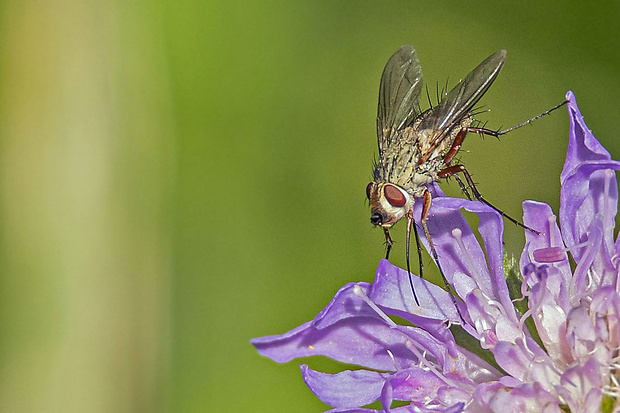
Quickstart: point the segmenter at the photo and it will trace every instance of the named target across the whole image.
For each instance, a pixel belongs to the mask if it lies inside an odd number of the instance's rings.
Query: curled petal
[[[407,367],[417,359],[406,347],[404,343],[409,337],[398,330],[390,326],[364,303],[364,310],[361,305],[362,299],[353,293],[355,284],[349,284],[341,289],[329,305],[312,322],[308,322],[284,334],[258,338],[250,340],[260,354],[280,363],[287,362],[295,358],[315,356],[325,356],[344,363],[360,365],[368,368],[387,371],[394,370],[397,364]],[[332,320],[328,323],[322,324],[324,320]],[[356,316],[354,308],[360,310]],[[336,301],[342,305],[335,306]]]
[[[569,146],[568,146],[566,159],[562,173],[560,178],[562,183],[578,168],[584,163],[606,161],[611,160],[610,154],[597,140],[587,126],[576,103],[575,96],[570,90],[566,95],[568,102],[568,108],[570,119]]]
[[[588,128],[576,104],[573,93],[569,91],[567,95],[570,120],[569,144],[566,161],[561,176],[561,185],[560,220],[565,243],[569,246],[580,244],[588,239],[587,232],[596,215],[600,215],[603,220],[605,229],[603,246],[606,250],[600,252],[604,255],[613,255],[613,226],[614,218],[618,208],[618,188],[615,174],[606,171],[620,170],[620,162],[612,160],[609,154],[596,139]],[[572,252],[575,261],[579,261],[583,252],[579,250]]]

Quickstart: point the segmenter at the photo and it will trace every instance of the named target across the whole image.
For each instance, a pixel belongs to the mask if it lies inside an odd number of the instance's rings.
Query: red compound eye
[[[391,185],[386,185],[384,188],[384,193],[387,200],[392,206],[396,207],[400,207],[404,206],[406,202],[406,198],[400,190],[395,187]]]
[[[374,182],[371,182],[367,185],[366,190],[366,194],[368,199],[372,198],[371,197],[371,192]]]

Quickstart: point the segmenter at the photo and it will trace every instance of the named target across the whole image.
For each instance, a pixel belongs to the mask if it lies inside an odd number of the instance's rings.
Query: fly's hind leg
[[[549,114],[565,105],[570,101],[566,100],[558,105],[522,123],[507,129],[503,130],[499,130],[495,131],[484,128],[469,127],[467,128],[469,132],[473,132],[481,134],[484,134],[496,137],[503,135],[527,125]]]
[[[450,163],[454,157],[460,149],[464,139],[467,134],[470,130],[469,128],[462,128],[457,134],[452,145],[448,151],[444,156],[443,160],[445,165],[450,165]]]
[[[450,149],[446,153],[443,160],[446,167],[438,173],[439,178],[446,178],[454,176],[465,195],[471,200],[467,186],[469,187],[475,199],[487,205],[499,213],[505,218],[511,222],[538,235],[541,234],[537,231],[528,227],[521,222],[513,218],[486,200],[482,196],[478,191],[470,175],[463,165],[450,166],[451,162],[460,149],[465,137],[469,132],[492,136],[498,138],[500,136],[527,125],[540,118],[547,115],[569,102],[565,101],[560,104],[533,118],[511,128],[503,130],[492,130],[482,127],[465,127],[459,130]],[[455,174],[462,173],[467,183],[466,186]],[[426,160],[421,157],[420,161]]]
[[[469,199],[467,200],[472,200],[472,198],[467,187],[463,181],[457,176],[459,175],[453,175],[459,186],[464,195]]]
[[[459,151],[465,137],[470,130],[469,128],[462,128],[457,134],[453,143],[451,147],[445,155],[443,161],[446,166],[450,166],[450,163],[458,152]],[[461,190],[470,201],[472,198],[467,187],[457,175],[453,175],[458,184]]]
[[[470,130],[467,128],[463,128],[457,133],[453,143],[449,150],[446,153],[443,158],[443,162],[446,166],[450,166],[450,164],[460,149],[462,144],[465,137]],[[458,175],[453,175],[462,191],[471,202],[471,196],[467,187],[461,180]]]
[[[438,173],[439,178],[447,178],[458,173],[462,173],[475,199],[490,207],[499,213],[505,218],[511,222],[529,231],[538,235],[541,233],[525,225],[517,219],[513,218],[489,202],[479,193],[471,176],[463,165],[456,165],[445,168]]]

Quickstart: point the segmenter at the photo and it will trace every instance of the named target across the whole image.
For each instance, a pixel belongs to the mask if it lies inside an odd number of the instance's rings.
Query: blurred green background
[[[416,46],[431,94],[449,78],[452,86],[492,52],[508,49],[507,65],[481,103],[493,111],[478,116],[492,128],[513,126],[563,101],[566,90],[573,90],[590,128],[617,159],[620,155],[617,127],[620,90],[620,9],[619,2],[361,1],[59,1],[3,1],[1,5],[0,112],[0,412],[226,412],[319,411],[328,409],[303,386],[296,362],[281,366],[259,356],[247,341],[252,337],[282,333],[312,318],[345,282],[371,281],[384,248],[382,232],[371,227],[364,193],[376,151],[375,122],[379,77],[389,56],[406,42]],[[565,109],[499,140],[468,136],[461,157],[487,198],[517,218],[522,200],[537,199],[558,207],[559,177],[567,144],[568,120]],[[506,225],[506,250],[518,254],[523,240],[522,230]],[[395,231],[394,263],[404,265],[404,233],[402,223]],[[459,195],[455,183],[445,183],[446,193]]]

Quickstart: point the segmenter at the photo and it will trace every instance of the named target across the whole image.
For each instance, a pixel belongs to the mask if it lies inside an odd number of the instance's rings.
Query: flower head
[[[583,412],[620,409],[620,386],[615,369],[619,361],[620,267],[620,241],[613,241],[614,218],[617,210],[618,192],[614,171],[620,168],[587,128],[572,95],[570,91],[567,96],[571,124],[567,157],[561,177],[560,228],[550,206],[530,200],[524,203],[524,223],[541,234],[526,231],[526,244],[519,263],[522,280],[520,298],[511,299],[504,271],[502,240],[503,224],[500,214],[477,202],[439,196],[434,199],[429,225],[442,267],[451,285],[461,299],[458,304],[465,323],[461,321],[448,292],[416,276],[413,284],[420,302],[419,307],[412,299],[407,272],[395,267],[385,260],[380,262],[374,283],[351,283],[341,288],[330,303],[315,319],[281,335],[253,339],[252,343],[261,354],[279,362],[287,362],[295,358],[319,355],[362,368],[328,375],[301,365],[303,380],[321,400],[339,412],[371,411],[362,407],[379,400],[385,412],[478,412]],[[478,231],[484,243],[484,251],[461,214],[460,209],[475,213],[479,219]],[[521,313],[514,307],[520,301],[527,304]],[[407,402],[392,409],[393,400]],[[463,330],[471,340],[462,340]]]

